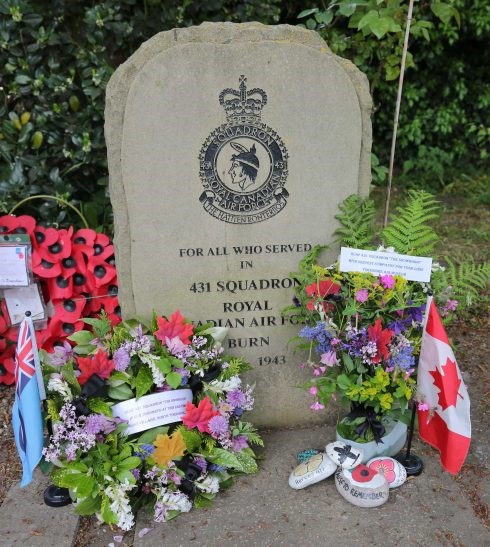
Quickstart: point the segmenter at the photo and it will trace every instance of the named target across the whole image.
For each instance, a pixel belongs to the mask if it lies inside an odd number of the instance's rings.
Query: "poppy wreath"
[[[67,229],[59,229],[38,225],[33,217],[25,215],[18,216],[6,215],[0,217],[0,234],[29,234],[32,245],[32,270],[35,278],[40,284],[43,297],[48,306],[49,317],[47,327],[36,331],[37,346],[51,351],[69,345],[67,337],[87,326],[79,318],[86,317],[96,317],[103,309],[112,323],[116,324],[120,322],[120,311],[117,294],[118,287],[114,256],[114,249],[108,236],[87,228],[75,230],[71,227]],[[8,313],[4,301],[0,299],[0,384],[11,385],[15,381],[11,369],[18,329],[10,325]]]
[[[78,515],[96,515],[99,520],[127,530],[133,528],[136,511],[147,507],[156,522],[164,522],[194,507],[207,507],[220,490],[230,486],[234,476],[257,472],[256,456],[250,445],[263,443],[253,426],[242,418],[243,413],[253,408],[252,388],[241,383],[240,374],[251,367],[241,359],[224,355],[221,343],[228,329],[207,326],[193,327],[177,310],[168,318],[155,314],[149,326],[133,319],[112,327],[106,313],[97,319],[86,319],[94,331],[80,330],[69,337],[76,347],[66,346],[63,354],[41,351],[41,360],[47,395],[47,416],[52,433],[43,451],[45,461],[53,463],[52,480],[59,487],[68,488]],[[137,412],[121,414],[121,405],[139,405]],[[167,420],[168,412],[175,412],[174,401],[181,401],[177,413]]]

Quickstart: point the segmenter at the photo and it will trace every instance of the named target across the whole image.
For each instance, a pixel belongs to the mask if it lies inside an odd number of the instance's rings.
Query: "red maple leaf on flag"
[[[177,310],[171,315],[169,321],[164,317],[158,317],[157,322],[159,330],[155,332],[156,338],[160,340],[164,346],[166,343],[166,338],[171,339],[176,337],[180,339],[182,343],[187,345],[190,344],[190,337],[193,333],[193,325],[189,323],[185,323],[185,321],[179,310]]]
[[[443,375],[438,369],[434,371],[429,371],[434,379],[434,384],[439,390],[438,399],[439,397],[439,403],[444,410],[450,406],[456,406],[456,403],[461,382],[460,378],[458,376],[456,362],[452,360],[448,357],[446,363],[443,367]]]

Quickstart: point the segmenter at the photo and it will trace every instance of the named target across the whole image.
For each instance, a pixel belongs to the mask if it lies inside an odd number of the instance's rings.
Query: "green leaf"
[[[108,417],[112,417],[112,413],[111,408],[103,399],[97,398],[89,398],[87,402],[87,406],[93,413],[102,414]]]
[[[152,444],[156,438],[156,436],[160,434],[163,435],[167,434],[169,427],[167,426],[160,426],[153,428],[146,431],[138,438],[138,444]]]
[[[339,5],[339,13],[346,17],[350,17],[356,10],[358,4],[359,6],[359,3],[353,2],[346,2]]]
[[[381,17],[373,20],[370,24],[369,27],[371,31],[375,34],[378,39],[382,38],[386,33],[390,31],[392,20],[393,19],[385,17]]]
[[[324,10],[326,11],[322,11],[315,14],[315,18],[318,23],[326,25],[330,24],[332,22],[334,15],[332,10]]]
[[[338,375],[336,380],[340,390],[344,391],[348,389],[352,384],[352,383],[348,376],[344,374],[339,374],[341,375]]]
[[[29,76],[21,74],[20,74],[15,77],[15,82],[19,84],[20,85],[25,85],[31,82],[31,78]]]
[[[131,456],[118,463],[118,467],[122,469],[133,469],[139,466],[141,462],[141,460],[139,457],[135,456]]]
[[[75,342],[78,346],[78,344],[85,345],[90,345],[90,342],[94,340],[94,335],[92,332],[85,330],[81,330],[67,337],[69,340]]]
[[[167,358],[163,357],[158,360],[154,361],[155,366],[164,374],[165,374],[171,371],[171,360]]]
[[[342,353],[342,361],[347,372],[351,372],[353,371],[355,367],[354,363],[352,359],[348,354],[344,353]]]
[[[191,453],[195,452],[200,446],[202,441],[201,434],[194,429],[188,429],[183,426],[179,426],[178,429],[180,431],[188,452]]]
[[[117,524],[118,520],[117,516],[110,508],[110,501],[105,495],[102,500],[101,507],[101,515],[104,522],[110,524]]]
[[[254,458],[248,454],[242,451],[235,454],[242,466],[243,471],[250,474],[258,472],[258,467],[256,462]]]
[[[135,385],[136,389],[136,397],[137,399],[149,392],[153,384],[153,376],[149,367],[145,365],[140,368],[136,377]]]
[[[460,26],[460,15],[458,11],[452,6],[448,4],[440,2],[435,3],[431,3],[431,10],[442,22],[446,24],[454,17],[458,26]]]
[[[76,513],[81,516],[90,516],[100,511],[101,505],[101,499],[100,495],[93,497],[88,497],[78,503],[75,508]]]
[[[306,26],[309,30],[313,30],[317,27],[316,22],[314,19],[308,19],[306,22]]]
[[[169,372],[166,376],[165,381],[174,389],[175,389],[180,386],[181,382],[182,382],[182,378],[179,373],[175,372]]]
[[[195,498],[194,501],[194,506],[197,508],[208,508],[212,506],[212,500],[207,498],[201,493],[197,493]]]
[[[109,387],[108,392],[109,397],[116,400],[125,400],[133,398],[133,392],[128,384],[124,384],[114,387]]]
[[[91,494],[93,490],[98,491],[98,487],[97,484],[93,478],[83,474],[83,480],[79,482],[78,486],[76,488],[76,492],[77,498],[85,498]]]
[[[311,9],[307,9],[300,12],[297,16],[298,19],[306,17],[315,13],[319,11],[319,9],[317,8],[309,8]]]

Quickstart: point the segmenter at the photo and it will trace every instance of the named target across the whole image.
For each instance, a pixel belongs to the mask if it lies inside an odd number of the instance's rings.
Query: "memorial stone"
[[[351,193],[367,194],[370,180],[371,106],[367,80],[351,63],[334,55],[315,32],[291,26],[266,26],[256,23],[206,23],[196,27],[163,32],[144,43],[134,55],[116,70],[107,87],[106,122],[111,197],[114,213],[116,256],[123,316],[151,316],[153,310],[170,315],[176,308],[196,323],[208,323],[229,328],[225,351],[245,358],[255,367],[246,380],[256,384],[254,421],[257,425],[278,426],[311,423],[316,418],[308,408],[308,394],[296,387],[306,379],[297,365],[305,356],[294,352],[289,340],[299,332],[294,320],[281,317],[281,310],[292,302],[293,282],[289,276],[308,249],[329,241],[336,226],[337,205]],[[335,260],[338,251],[333,249],[328,259]]]

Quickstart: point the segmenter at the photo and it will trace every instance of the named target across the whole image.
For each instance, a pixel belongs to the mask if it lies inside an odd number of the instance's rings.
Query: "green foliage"
[[[220,0],[209,2],[190,0],[167,2],[160,0],[103,0],[94,3],[90,2],[54,0],[0,0],[0,214],[6,213],[20,200],[30,195],[45,194],[59,197],[79,207],[91,226],[110,228],[112,220],[107,193],[107,163],[104,136],[104,110],[105,88],[115,68],[124,61],[146,40],[162,30],[219,20],[240,22],[254,20],[276,24],[279,19],[279,1],[246,0]],[[40,206],[29,203],[22,212],[31,214],[40,220],[78,226],[80,220],[70,209],[46,200]]]
[[[375,211],[374,202],[368,198],[364,200],[360,197],[356,195],[351,195],[342,202],[339,206],[340,212],[334,217],[340,221],[341,226],[335,231],[335,235],[340,236],[342,245],[349,247],[368,249],[373,238]]]
[[[429,222],[438,217],[440,208],[437,202],[432,195],[422,191],[415,192],[413,190],[409,192],[409,201],[405,206],[397,208],[398,215],[394,217],[389,225],[381,232],[381,238],[385,246],[390,246],[394,247],[396,251],[402,254],[409,254],[419,256],[424,256],[431,255],[438,240],[438,237]]]
[[[405,172],[419,174],[419,187],[433,188],[445,184],[457,162],[483,166],[488,154],[490,131],[487,113],[490,103],[490,90],[486,73],[490,60],[490,50],[485,46],[490,36],[490,12],[486,0],[433,0],[429,2],[415,2],[411,27],[409,47],[397,142],[397,163]],[[369,0],[357,2],[331,0],[318,7],[302,11],[297,17],[302,25],[320,32],[334,52],[352,60],[369,78],[375,106],[373,121],[375,153],[381,163],[388,163],[397,88],[408,7],[408,2],[400,0]],[[379,176],[379,163],[373,162],[374,182],[383,183]]]
[[[469,306],[478,300],[481,293],[486,287],[490,280],[490,263],[476,264],[471,260],[456,265],[449,257],[443,257],[446,265],[444,270],[437,271],[437,282],[442,286],[451,286],[451,298],[458,300],[463,307]]]

